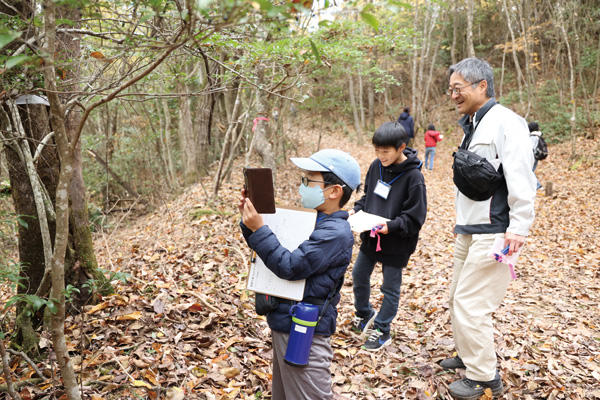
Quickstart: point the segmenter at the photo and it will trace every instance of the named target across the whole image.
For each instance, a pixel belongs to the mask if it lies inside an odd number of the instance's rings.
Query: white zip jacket
[[[534,160],[527,122],[514,112],[499,104],[493,105],[496,99],[492,99],[474,114],[475,132],[467,150],[486,158],[498,169],[501,163],[506,183],[490,199],[483,201],[473,201],[457,190],[455,202],[457,215],[455,233],[466,234],[499,233],[509,232],[526,237],[534,219],[534,205],[536,193],[536,179],[532,169]],[[477,120],[477,113],[486,113],[481,119]],[[463,117],[460,122],[469,122]]]

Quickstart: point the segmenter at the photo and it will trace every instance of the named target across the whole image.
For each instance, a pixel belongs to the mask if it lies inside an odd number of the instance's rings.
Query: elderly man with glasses
[[[484,200],[472,198],[467,190],[457,188],[455,202],[457,215],[455,229],[454,271],[449,298],[449,309],[457,355],[439,363],[445,369],[466,368],[466,377],[450,384],[449,389],[454,399],[479,399],[488,387],[496,397],[504,392],[502,380],[497,369],[492,314],[500,305],[511,280],[511,271],[508,265],[500,263],[488,255],[496,239],[500,238],[509,255],[520,252],[534,218],[534,207],[536,180],[532,172],[533,156],[530,148],[528,128],[525,120],[507,108],[498,104],[494,98],[494,84],[491,66],[486,61],[475,58],[467,58],[449,68],[448,76],[449,82],[447,93],[463,116],[459,121],[465,133],[460,149],[472,152],[490,162],[503,176],[498,187],[494,186],[490,197]],[[457,171],[455,159],[455,183]]]

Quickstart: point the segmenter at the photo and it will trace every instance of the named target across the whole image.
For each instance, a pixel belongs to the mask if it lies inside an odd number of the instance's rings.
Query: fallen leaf
[[[132,385],[136,387],[145,387],[149,389],[152,389],[152,386],[148,383],[144,381],[140,380],[132,380]]]
[[[238,368],[232,367],[228,367],[230,368],[224,368],[220,370],[220,373],[224,375],[226,377],[230,379],[236,376],[240,373],[240,370]]]
[[[111,306],[110,302],[104,302],[93,306],[89,311],[88,309],[87,314],[92,314],[104,309],[105,309]]]
[[[124,315],[122,315],[117,317],[116,320],[120,321],[129,320],[137,320],[141,318],[142,317],[142,313],[140,311],[136,311],[130,314]]]
[[[166,400],[183,400],[184,398],[184,393],[183,389],[176,387],[172,387],[170,388],[169,388],[166,394]]]

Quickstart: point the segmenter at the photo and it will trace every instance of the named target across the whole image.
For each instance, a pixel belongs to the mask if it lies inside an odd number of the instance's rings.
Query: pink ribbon
[[[253,124],[252,131],[254,132],[257,126],[259,120],[269,121],[269,119],[265,117],[258,117],[253,120]]]
[[[516,280],[517,278],[517,276],[515,272],[514,267],[512,264],[509,264],[510,271],[512,280]]]
[[[372,228],[370,233],[370,237],[377,237],[377,241],[376,252],[377,252],[381,251],[380,240],[380,236],[378,233],[379,230],[382,229],[382,226],[380,225],[377,226]]]
[[[494,259],[498,262],[508,264],[509,267],[512,280],[516,280],[518,278],[514,269],[514,265],[509,261],[505,254],[508,252],[508,247],[504,250],[506,250],[506,253],[503,249],[502,254],[494,253]]]

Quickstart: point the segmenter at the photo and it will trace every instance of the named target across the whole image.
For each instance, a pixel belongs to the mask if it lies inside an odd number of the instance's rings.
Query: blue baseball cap
[[[306,171],[329,172],[333,173],[345,183],[354,191],[361,183],[361,173],[359,165],[355,159],[348,153],[341,150],[333,149],[324,149],[312,155],[308,158],[291,158],[290,160],[298,167]]]

